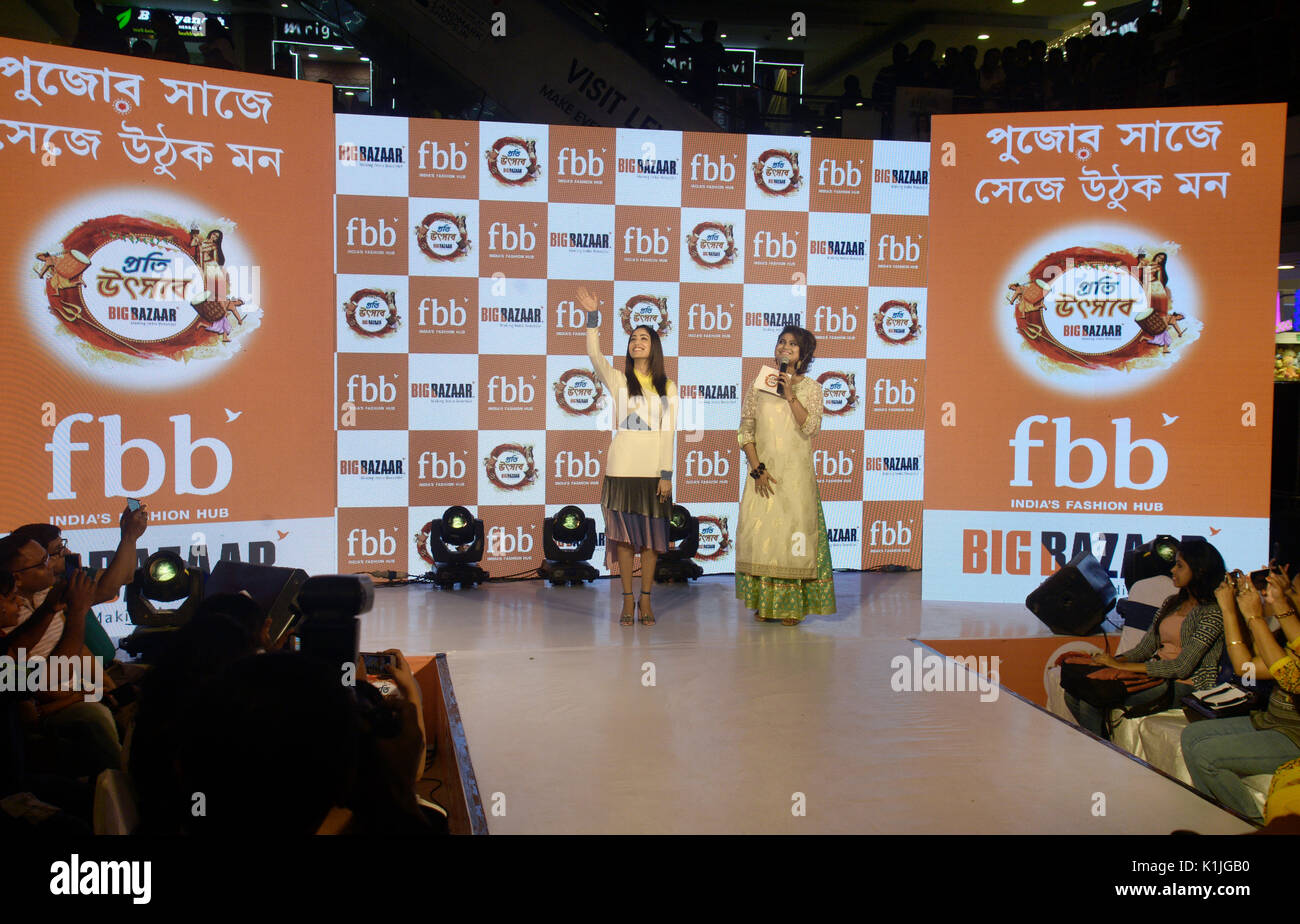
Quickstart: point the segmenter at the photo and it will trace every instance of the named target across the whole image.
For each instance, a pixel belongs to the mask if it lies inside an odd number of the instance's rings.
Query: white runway
[[[839,616],[811,618],[798,628],[756,623],[734,598],[731,576],[655,588],[656,627],[619,627],[618,581],[558,589],[534,580],[447,593],[424,585],[377,590],[375,610],[362,617],[362,649],[399,648],[412,655],[446,652],[491,833],[973,833],[1164,834],[1183,827],[1206,833],[1241,833],[1252,828],[1188,789],[1008,693],[984,702],[978,692],[894,692],[890,659],[913,652],[913,639],[1008,638],[1050,634],[1029,612],[1012,606],[921,603],[919,574],[836,574]]]

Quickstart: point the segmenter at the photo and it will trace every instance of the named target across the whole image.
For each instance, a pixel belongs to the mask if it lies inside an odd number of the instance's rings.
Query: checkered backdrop
[[[483,566],[495,576],[527,571],[542,562],[542,519],[576,503],[601,525],[594,563],[605,572],[599,496],[610,437],[610,400],[593,374],[585,349],[585,317],[574,300],[583,285],[604,301],[601,348],[619,370],[631,329],[644,322],[659,328],[669,371],[682,395],[674,479],[674,498],[701,519],[699,562],[706,572],[731,572],[745,464],[735,436],[743,393],[772,355],[781,326],[792,322],[812,330],[819,344],[810,374],[825,388],[825,417],[813,449],[835,567],[853,569],[892,564],[920,567],[929,174],[928,144],[337,116],[335,224],[338,559],[340,571],[391,569],[421,573],[432,567],[424,542],[429,524],[450,505],[463,504],[485,521],[489,540]]]

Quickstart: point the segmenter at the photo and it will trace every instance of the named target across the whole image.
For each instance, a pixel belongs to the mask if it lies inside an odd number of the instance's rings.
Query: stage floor
[[[964,833],[1165,834],[1180,827],[1206,833],[1241,833],[1252,827],[1187,788],[1007,692],[993,698],[968,687],[967,692],[895,692],[893,658],[912,655],[923,639],[1012,638],[1051,634],[1023,607],[921,602],[919,574],[836,574],[838,616],[809,618],[800,628],[758,623],[735,601],[731,576],[655,587],[656,627],[622,628],[617,623],[621,587],[609,579],[579,588],[554,588],[532,580],[448,593],[423,585],[377,590],[374,610],[361,618],[363,650],[397,647],[412,655],[446,652],[491,833]]]

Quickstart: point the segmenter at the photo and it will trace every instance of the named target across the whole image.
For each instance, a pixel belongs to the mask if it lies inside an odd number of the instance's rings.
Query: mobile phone
[[[1263,591],[1267,588],[1267,577],[1270,572],[1268,568],[1257,570],[1250,573],[1251,581],[1258,590]]]
[[[79,554],[68,552],[64,555],[65,567],[65,578],[70,579],[81,567],[81,558]]]
[[[393,668],[393,656],[389,654],[375,653],[362,653],[366,675],[374,676],[391,676]]]
[[[127,507],[128,511],[133,512],[139,509],[141,505],[139,499],[129,498],[127,500]]]

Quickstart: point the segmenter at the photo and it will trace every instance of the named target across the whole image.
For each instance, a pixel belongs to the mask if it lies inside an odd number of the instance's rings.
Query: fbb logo
[[[901,520],[897,519],[892,522],[885,520],[876,520],[871,523],[868,532],[868,540],[871,548],[908,548],[912,542],[912,529]]]
[[[467,473],[467,462],[453,451],[443,456],[436,451],[425,451],[418,456],[417,463],[417,475],[420,480],[463,480]]]
[[[554,460],[554,479],[579,479],[594,480],[599,478],[601,474],[601,467],[599,455],[593,453],[589,450],[583,450],[581,457],[571,450],[563,450],[556,453]]]
[[[734,322],[731,311],[719,304],[712,307],[702,303],[692,303],[688,309],[688,330],[708,332],[717,331],[731,331]]]
[[[783,231],[779,232],[779,237],[765,230],[760,230],[755,233],[753,240],[753,258],[760,258],[793,260],[798,253],[798,245],[795,239]]]
[[[630,226],[625,229],[623,237],[623,254],[628,255],[667,255],[669,248],[669,239],[657,226],[646,230],[639,226]]]
[[[1168,473],[1168,455],[1161,442],[1150,438],[1132,439],[1131,418],[1118,418],[1111,421],[1115,429],[1113,450],[1115,467],[1113,483],[1115,487],[1144,491],[1154,489],[1163,483]],[[1056,486],[1082,490],[1093,488],[1105,479],[1109,466],[1108,453],[1100,441],[1084,436],[1072,439],[1072,422],[1070,417],[1052,418],[1055,429],[1054,462],[1054,482]],[[1013,477],[1009,484],[1014,487],[1032,487],[1034,483],[1029,474],[1030,449],[1044,447],[1044,440],[1030,438],[1033,426],[1048,424],[1046,415],[1031,415],[1019,423],[1009,444],[1013,450]],[[1150,474],[1144,481],[1133,480],[1131,470],[1132,456],[1136,450],[1143,450],[1150,460]],[[1087,453],[1090,465],[1088,475],[1081,481],[1074,480],[1071,471],[1072,457],[1081,450]]]
[[[372,224],[363,217],[353,216],[346,223],[346,237],[348,246],[376,246],[391,247],[396,244],[397,234],[395,228],[389,226],[384,218],[379,218],[376,224]]]
[[[593,149],[589,148],[583,153],[572,147],[561,147],[558,152],[557,158],[558,162],[557,176],[588,177],[600,177],[604,175],[606,167],[604,159]]]
[[[517,376],[512,380],[506,376],[500,375],[492,375],[488,381],[488,404],[530,404],[535,400],[536,392],[534,386],[526,382],[523,376]]]
[[[707,153],[697,152],[691,156],[690,161],[691,168],[690,179],[694,182],[714,182],[731,183],[735,181],[736,172],[734,164],[727,161],[725,157],[720,155],[716,160],[710,157]]]
[[[911,235],[905,235],[901,241],[892,234],[881,235],[877,243],[877,255],[880,262],[884,261],[915,263],[919,261],[921,254],[919,239],[914,242]]]
[[[347,380],[347,401],[352,404],[362,403],[363,404],[390,403],[395,401],[397,396],[396,385],[386,379],[384,375],[379,375],[377,383],[364,374],[358,373],[349,376]]]
[[[813,314],[814,332],[819,334],[824,333],[841,333],[850,334],[856,332],[858,328],[858,321],[854,310],[846,305],[832,305],[822,304],[815,308]]]
[[[836,187],[855,187],[861,185],[863,177],[862,170],[854,166],[851,160],[845,160],[842,166],[837,160],[826,158],[820,161],[818,165],[818,185]]]
[[[437,141],[424,140],[418,145],[418,169],[424,170],[464,172],[468,165],[468,155],[462,147],[454,142],[449,142],[446,148],[441,147]]]
[[[466,305],[458,304],[455,298],[451,298],[446,305],[440,303],[436,296],[422,298],[418,305],[418,322],[421,327],[448,327],[463,328],[469,319]]]
[[[685,453],[685,477],[710,478],[725,478],[731,473],[731,464],[727,455],[716,450],[708,453],[702,450],[692,450]]]
[[[495,526],[488,529],[486,548],[486,554],[498,557],[516,555],[524,556],[532,552],[534,544],[533,537],[521,526],[517,526],[512,530],[502,526]]]
[[[103,426],[103,466],[95,465],[104,475],[102,482],[106,498],[127,496],[147,497],[160,490],[166,477],[167,459],[164,450],[156,442],[142,437],[122,441],[122,418],[118,415],[108,415],[97,418]],[[169,417],[173,427],[174,494],[210,495],[218,493],[228,486],[233,474],[233,457],[228,445],[214,437],[191,438],[191,416],[186,414]],[[75,423],[91,423],[96,419],[87,413],[74,413],[58,421],[44,450],[52,456],[51,490],[47,494],[48,500],[70,500],[78,498],[72,486],[72,452],[90,450],[89,442],[72,442],[72,429]],[[123,456],[132,449],[142,453],[146,461],[145,482],[138,487],[123,485]],[[216,465],[211,483],[202,486],[194,484],[192,474],[193,457],[197,449],[204,449],[211,453]]]
[[[873,387],[873,402],[877,405],[901,405],[910,406],[914,404],[916,399],[916,388],[905,379],[900,379],[896,384],[892,379],[882,378],[875,381]]]
[[[387,557],[395,556],[397,544],[397,529],[391,532],[380,526],[377,535],[372,535],[367,529],[359,527],[349,530],[347,541],[347,555],[349,559]]]
[[[504,222],[494,222],[489,226],[488,235],[488,250],[520,251],[531,251],[536,249],[537,243],[537,235],[532,231],[527,229],[523,222],[513,227]]]
[[[855,468],[853,457],[842,449],[835,450],[834,455],[831,450],[819,449],[813,452],[814,469],[820,477],[846,477],[854,474]]]
[[[586,321],[586,312],[575,303],[574,299],[561,299],[555,306],[556,330],[578,330],[585,329]]]

